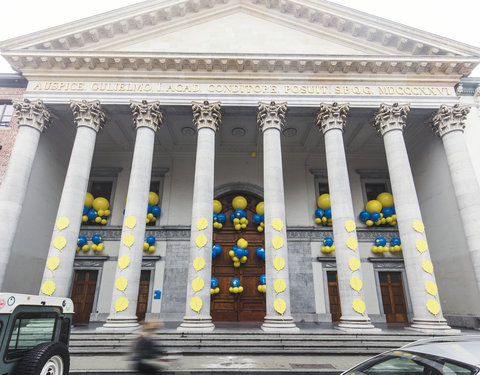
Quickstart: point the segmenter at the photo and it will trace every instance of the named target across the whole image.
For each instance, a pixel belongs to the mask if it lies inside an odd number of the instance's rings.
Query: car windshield
[[[376,357],[362,364],[347,372],[346,375],[390,374],[401,375],[471,375],[477,374],[477,369],[472,366],[440,357],[425,354],[411,353],[405,351],[397,350],[392,352]]]

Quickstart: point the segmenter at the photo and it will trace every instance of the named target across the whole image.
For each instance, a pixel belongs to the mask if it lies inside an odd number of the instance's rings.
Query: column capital
[[[410,105],[408,104],[400,105],[397,103],[390,105],[382,103],[379,109],[375,114],[373,121],[373,125],[382,136],[389,131],[398,129],[403,131],[406,124],[406,118],[410,109]]]
[[[150,128],[156,132],[158,128],[163,122],[163,114],[158,101],[147,102],[147,100],[137,101],[130,101],[130,106],[133,116],[133,120],[136,128],[142,127],[146,127]]]
[[[36,100],[31,100],[24,98],[26,99],[14,100],[13,102],[13,106],[15,110],[15,114],[18,120],[19,126],[29,126],[34,128],[40,131],[40,132],[44,132],[50,123],[51,121],[51,115],[50,111],[40,99]]]
[[[323,103],[321,103],[319,111],[317,113],[315,122],[318,127],[325,133],[329,130],[334,129],[339,129],[343,131],[345,127],[346,123],[346,117],[349,110],[349,104],[339,104],[335,102],[331,105]]]
[[[75,122],[78,127],[84,126],[92,129],[97,132],[102,128],[105,122],[106,118],[105,114],[101,106],[100,101],[97,100],[91,101],[84,100],[78,101],[71,100],[70,107],[73,113]]]
[[[279,130],[285,125],[285,116],[287,108],[287,102],[278,103],[278,104],[273,101],[269,103],[261,102],[258,103],[257,123],[262,131],[263,132],[270,128],[275,128]]]
[[[459,130],[463,132],[465,127],[466,116],[467,116],[471,108],[467,106],[461,106],[458,104],[456,104],[452,106],[445,105],[441,105],[438,111],[434,113],[429,121],[429,123],[433,130],[441,137],[450,132]]]
[[[203,102],[192,102],[193,119],[193,123],[197,131],[203,128],[209,128],[213,130],[213,131],[217,131],[221,122],[221,102],[216,102],[210,103],[208,100]]]

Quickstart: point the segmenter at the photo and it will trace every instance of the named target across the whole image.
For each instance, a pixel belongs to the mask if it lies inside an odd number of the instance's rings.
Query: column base
[[[212,322],[211,317],[199,318],[184,317],[183,321],[179,327],[177,327],[177,332],[184,333],[194,333],[213,332],[216,326]]]
[[[348,333],[371,334],[377,334],[382,332],[382,330],[376,327],[371,323],[370,319],[359,319],[355,318],[341,317],[339,324],[334,327],[335,329],[343,331]]]
[[[461,330],[453,329],[448,325],[446,320],[424,320],[414,319],[413,324],[409,327],[404,328],[407,330],[411,330],[429,334],[436,335],[461,335]]]
[[[131,332],[137,329],[139,326],[138,320],[136,316],[129,316],[125,317],[108,317],[106,322],[102,327],[98,327],[95,331],[102,332]]]
[[[296,333],[300,331],[293,321],[293,317],[270,317],[266,316],[262,325],[261,329],[266,332],[277,333]]]

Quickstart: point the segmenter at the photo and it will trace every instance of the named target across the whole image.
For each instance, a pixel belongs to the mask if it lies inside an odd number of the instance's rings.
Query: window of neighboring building
[[[0,126],[8,127],[10,124],[13,113],[13,105],[10,103],[0,103]]]
[[[109,210],[112,211],[113,195],[113,187],[114,183],[112,179],[106,178],[100,178],[98,179],[90,180],[88,190],[93,196],[95,198],[103,197],[109,201]],[[89,220],[85,225],[91,225],[100,226],[104,224],[93,222]],[[111,216],[106,218],[107,222],[108,222]]]
[[[365,181],[364,186],[366,201],[375,200],[378,195],[384,192],[390,192],[389,186],[388,182],[384,181],[386,182],[366,182]]]
[[[387,192],[391,193],[391,189],[388,171],[384,170],[355,170],[360,175],[364,204],[371,200],[375,200],[380,193]]]
[[[323,194],[329,194],[329,188],[328,183],[329,182],[323,181],[317,183],[318,193],[317,197]]]

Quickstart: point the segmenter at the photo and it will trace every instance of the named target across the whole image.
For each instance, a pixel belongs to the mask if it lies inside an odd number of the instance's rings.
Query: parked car
[[[420,340],[404,346],[396,350],[392,350],[373,357],[342,373],[342,375],[367,375],[371,374],[394,375],[469,375],[480,374],[480,336],[460,336],[458,337],[448,337]]]
[[[71,299],[52,297],[18,294],[0,293],[0,374],[25,375],[68,375],[70,362],[68,347],[73,310],[73,303]]]

